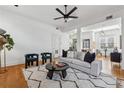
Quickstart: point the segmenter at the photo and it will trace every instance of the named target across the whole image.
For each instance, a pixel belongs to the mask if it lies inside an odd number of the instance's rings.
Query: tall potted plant
[[[15,43],[14,44],[13,38],[9,35],[11,34],[4,34],[0,35],[0,74],[1,73],[2,73],[6,71],[6,56],[5,49],[6,47],[9,52],[13,47]],[[2,66],[1,65],[1,51],[4,50],[4,69],[5,70],[1,69]]]
[[[4,34],[4,38],[6,39],[5,47],[10,51],[13,47],[15,43],[14,43],[13,39],[10,34]]]
[[[6,31],[4,29],[0,28],[0,70],[0,74],[6,71],[6,51],[5,53],[6,48],[10,51],[13,47],[14,46],[14,42],[12,36],[11,38],[10,34],[6,34]],[[2,64],[1,60],[3,56],[4,61],[3,62],[3,67]],[[2,56],[1,53],[3,53],[3,54]],[[3,49],[3,52],[2,51]]]
[[[6,48],[10,51],[13,47],[15,43],[14,44],[13,38],[9,35],[11,34],[3,34],[5,35],[0,35],[0,50],[4,49],[3,48],[3,46],[4,44]]]

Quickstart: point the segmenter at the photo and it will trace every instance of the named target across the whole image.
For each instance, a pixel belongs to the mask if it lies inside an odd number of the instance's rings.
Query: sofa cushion
[[[65,57],[67,58],[63,57],[60,57],[60,62],[72,62],[74,60],[71,58]]]
[[[64,50],[62,50],[62,57],[67,57],[67,54],[68,52]]]
[[[77,59],[77,51],[74,51],[74,59]]]
[[[80,61],[84,61],[85,52],[77,52],[76,56],[77,54],[77,59],[82,60]]]
[[[84,67],[79,65],[73,64],[69,64],[69,66],[78,70],[81,71],[88,73],[92,72],[91,71],[91,68]]]
[[[68,51],[67,56],[69,58],[74,58],[74,52],[72,51]]]
[[[78,65],[83,67],[90,68],[91,66],[91,64],[87,62],[82,61],[77,59],[73,59],[72,62],[73,64]]]

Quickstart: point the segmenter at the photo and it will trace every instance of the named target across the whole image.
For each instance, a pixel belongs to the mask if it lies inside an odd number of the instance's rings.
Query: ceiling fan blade
[[[56,8],[57,11],[64,16],[66,15],[60,10],[61,9]]]
[[[57,17],[59,18],[54,18],[54,20],[57,20],[63,18],[65,17]]]
[[[77,8],[78,7],[74,7],[67,15],[68,16],[74,12]]]
[[[76,16],[68,16],[68,18],[79,18]]]

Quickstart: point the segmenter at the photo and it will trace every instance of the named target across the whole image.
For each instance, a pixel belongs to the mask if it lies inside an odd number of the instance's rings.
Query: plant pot
[[[0,36],[0,46],[2,46],[7,43],[7,40],[2,36]]]

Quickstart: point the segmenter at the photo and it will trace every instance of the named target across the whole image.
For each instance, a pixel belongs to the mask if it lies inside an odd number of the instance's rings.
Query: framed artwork
[[[90,39],[84,39],[83,42],[83,49],[90,49]]]

